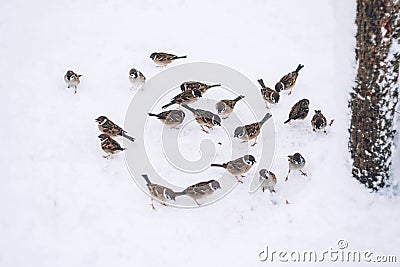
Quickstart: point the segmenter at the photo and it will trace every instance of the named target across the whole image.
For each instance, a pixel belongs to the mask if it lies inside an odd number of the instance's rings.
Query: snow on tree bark
[[[384,187],[390,176],[391,158],[394,133],[393,124],[395,109],[398,100],[399,82],[398,84],[400,55],[399,51],[400,43],[399,39],[400,33],[400,0],[357,0],[357,7],[356,22],[357,26],[356,47],[357,74],[354,87],[350,95],[349,105],[351,113],[349,149],[353,163],[352,172],[353,176],[369,188],[375,190]]]

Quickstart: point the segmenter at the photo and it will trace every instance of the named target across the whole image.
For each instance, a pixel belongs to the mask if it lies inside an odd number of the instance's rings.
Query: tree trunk
[[[350,94],[349,106],[351,110],[350,135],[349,148],[353,162],[352,173],[355,178],[372,190],[377,190],[385,186],[390,176],[390,172],[392,148],[394,134],[393,123],[398,96],[399,86],[398,81],[400,56],[399,51],[400,0],[357,0],[357,7],[356,22],[357,26],[356,45],[357,74],[353,90]]]

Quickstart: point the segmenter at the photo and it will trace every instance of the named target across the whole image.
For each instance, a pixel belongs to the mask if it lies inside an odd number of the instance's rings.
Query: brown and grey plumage
[[[239,182],[243,183],[242,182],[238,177],[238,176],[242,176],[244,173],[248,172],[253,165],[256,161],[253,155],[246,155],[244,156],[236,159],[222,164],[211,164],[212,167],[220,167],[224,168],[230,173],[235,176],[235,177],[238,181]]]
[[[74,72],[75,71],[69,70],[68,70],[66,74],[64,76],[64,80],[67,84],[67,87],[70,88],[70,87],[74,87],[75,91],[76,94],[77,92],[77,87],[80,83],[80,77],[83,75],[79,75]]]
[[[129,79],[132,84],[134,87],[138,86],[138,87],[143,85],[145,83],[146,79],[144,75],[138,70],[134,68],[132,68],[129,72]]]
[[[181,84],[180,87],[183,92],[185,91],[194,89],[199,90],[204,94],[208,89],[221,86],[221,84],[218,84],[208,85],[204,83],[195,81],[186,81]]]
[[[245,96],[241,95],[236,98],[232,100],[222,100],[218,102],[217,102],[215,106],[218,113],[221,117],[225,119],[226,118],[233,112],[235,106],[238,101],[244,98],[244,97]]]
[[[108,135],[103,133],[98,136],[101,142],[101,147],[107,154],[107,155],[102,157],[107,158],[108,158],[113,154],[119,153],[120,152],[126,149],[127,148],[122,148],[118,142],[113,139]]]
[[[315,110],[315,113],[311,121],[311,124],[313,128],[313,131],[323,131],[326,135],[326,127],[328,126],[326,117],[321,113],[321,110]],[[332,124],[334,120],[331,120],[330,124],[329,122],[329,126],[332,125]]]
[[[256,139],[260,133],[263,125],[268,119],[272,117],[271,113],[267,113],[261,121],[243,126],[240,126],[235,129],[234,133],[234,137],[236,137],[242,140],[247,141],[254,139],[255,139],[253,144],[252,145],[253,147],[256,143]]]
[[[302,120],[306,118],[308,114],[309,110],[309,100],[307,99],[303,99],[295,103],[295,104],[291,109],[288,120],[287,120],[284,122],[285,124],[291,121],[292,120]]]
[[[277,182],[277,181],[276,177],[274,173],[265,169],[261,169],[259,172],[259,180],[262,187],[262,191],[264,192],[266,187],[270,192],[275,192],[275,190],[274,188]]]
[[[185,113],[181,110],[168,110],[170,111],[165,111],[158,114],[148,113],[149,116],[153,116],[157,118],[162,122],[167,125],[173,127],[175,127],[181,124],[183,121],[185,117]]]
[[[215,126],[221,126],[221,118],[217,115],[209,111],[200,109],[195,109],[185,104],[182,104],[182,108],[183,107],[191,111],[194,116],[196,121],[204,132],[208,133],[209,132],[204,129],[204,125],[205,126],[210,129],[211,129]]]
[[[150,57],[157,65],[161,66],[165,66],[177,59],[185,58],[188,56],[177,56],[172,54],[161,52],[155,52],[151,54]]]
[[[100,131],[109,135],[113,137],[117,136],[121,136],[133,142],[134,142],[135,138],[132,137],[126,134],[128,133],[119,126],[110,120],[105,116],[101,116],[96,119],[96,122],[98,122],[98,127]]]
[[[174,97],[171,101],[171,102],[163,106],[162,109],[164,109],[172,105],[177,104],[181,105],[182,104],[190,104],[202,97],[202,94],[200,90],[194,89],[190,89],[192,90],[189,90],[182,92]]]
[[[289,167],[287,176],[285,180],[286,182],[288,179],[289,175],[292,170],[299,170],[303,176],[307,176],[307,174],[306,173],[302,171],[302,169],[305,165],[306,162],[303,156],[299,153],[294,153],[296,154],[290,155],[288,157]]]
[[[220,183],[218,181],[214,180],[209,180],[211,181],[202,182],[192,185],[187,188],[181,192],[175,192],[176,196],[186,195],[192,198],[196,203],[196,204],[200,206],[200,204],[198,200],[206,197],[213,194],[217,189],[221,189]]]
[[[147,187],[151,196],[151,206],[154,210],[155,208],[153,203],[153,199],[155,198],[161,201],[162,204],[166,206],[166,201],[171,201],[169,200],[175,201],[175,199],[176,195],[174,191],[167,187],[160,185],[152,183],[146,174],[144,174],[141,176],[145,179]]]
[[[266,102],[266,107],[269,108],[268,103],[272,104],[276,104],[279,102],[280,96],[278,92],[270,88],[265,86],[263,79],[259,79],[258,82],[261,86],[261,93],[263,97],[263,98]]]
[[[289,96],[291,93],[292,89],[294,86],[297,80],[299,73],[299,71],[305,66],[301,64],[299,64],[295,71],[294,71],[283,76],[277,84],[276,82],[275,89],[275,90],[279,92],[283,90],[289,90],[290,88]]]

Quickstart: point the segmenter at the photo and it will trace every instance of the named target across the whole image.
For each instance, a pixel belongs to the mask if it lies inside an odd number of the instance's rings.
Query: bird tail
[[[195,112],[195,109],[191,107],[190,107],[186,104],[182,104],[182,108],[183,107],[187,109],[193,113]]]
[[[295,71],[296,73],[300,73],[299,72],[304,66],[305,65],[299,64]]]
[[[186,58],[188,57],[186,56],[176,56],[175,59]]]
[[[273,116],[269,113],[267,113],[260,122],[261,125],[263,125],[266,121],[272,117]]]
[[[123,132],[122,131],[122,136],[131,141],[132,142],[136,141],[134,140],[136,139],[132,137]]]
[[[151,181],[149,179],[147,174],[142,174],[142,176],[145,180],[148,185],[152,184],[151,183]]]
[[[264,83],[263,79],[258,79],[260,80],[257,80],[259,84],[260,84],[262,88],[266,88],[266,87]]]
[[[175,192],[175,196],[181,196],[187,194],[183,191],[181,192]]]
[[[149,116],[153,116],[158,118],[162,118],[163,117],[158,114],[148,113]]]
[[[284,124],[288,123],[291,119],[290,118],[284,122]]]
[[[209,88],[207,89],[214,87],[218,87],[222,85],[220,84],[213,84],[215,85],[210,85],[206,86]]]
[[[225,163],[223,164],[211,164],[211,167],[219,167],[226,168],[227,166],[227,164]]]
[[[173,102],[171,102],[167,104],[163,106],[162,105],[162,109],[165,109],[170,106],[176,103]]]
[[[239,96],[232,101],[237,102],[245,97],[246,96],[241,95]]]

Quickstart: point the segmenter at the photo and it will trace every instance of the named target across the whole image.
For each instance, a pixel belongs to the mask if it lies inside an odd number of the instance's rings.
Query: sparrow
[[[175,55],[162,52],[155,52],[151,54],[150,57],[157,65],[161,66],[165,66],[169,64],[173,61],[177,59],[183,58],[187,58],[187,56],[177,56]]]
[[[288,120],[287,120],[283,123],[285,124],[291,121],[292,120],[302,120],[306,118],[308,114],[309,110],[309,100],[307,99],[303,99],[299,101],[291,108],[291,109]]]
[[[76,94],[77,92],[77,85],[81,84],[80,83],[80,77],[83,75],[79,75],[75,73],[71,70],[68,70],[66,74],[64,75],[64,79],[67,84],[67,88],[74,87],[75,91]]]
[[[195,118],[197,123],[199,124],[201,128],[205,133],[210,133],[204,129],[204,125],[205,126],[210,129],[211,129],[215,126],[221,126],[221,118],[217,115],[209,111],[200,109],[196,109],[192,108],[185,104],[182,104],[182,106],[192,112]]]
[[[222,100],[216,103],[215,107],[219,115],[221,115],[222,118],[225,119],[233,112],[235,106],[238,101],[244,98],[244,97],[245,96],[241,95],[236,98],[232,100]]]
[[[305,65],[299,64],[295,71],[294,71],[283,76],[277,84],[276,82],[275,89],[275,90],[279,92],[283,90],[289,90],[290,88],[289,96],[291,93],[292,89],[294,86],[296,82],[299,72],[304,66]]]
[[[184,103],[189,104],[193,103],[194,102],[199,99],[202,95],[201,91],[200,91],[196,89],[192,89],[194,90],[189,90],[182,92],[174,97],[171,101],[171,102],[163,106],[162,109],[164,109],[174,104],[178,104],[180,105]]]
[[[268,103],[272,104],[276,104],[279,102],[280,96],[278,92],[268,87],[266,87],[263,81],[263,79],[259,79],[258,82],[261,86],[261,93],[263,98],[266,102],[266,107],[269,108],[268,105]]]
[[[327,126],[327,121],[325,117],[321,112],[321,110],[315,110],[315,113],[311,121],[311,126],[312,124],[313,131],[319,130],[323,130],[323,131],[326,135],[326,131],[325,129]]]
[[[220,167],[224,168],[230,173],[235,176],[235,178],[239,181],[237,182],[244,183],[236,176],[242,176],[243,178],[243,174],[250,170],[250,169],[256,161],[253,155],[246,155],[241,157],[223,164],[211,164],[212,167]]]
[[[165,111],[158,114],[148,113],[149,116],[153,116],[156,117],[162,122],[166,125],[173,127],[176,127],[182,123],[185,117],[185,113],[181,110],[168,110],[170,111]]]
[[[107,158],[108,158],[113,154],[119,153],[120,152],[124,150],[126,150],[126,148],[122,148],[118,142],[113,139],[107,134],[105,134],[103,133],[98,136],[101,142],[101,147],[107,154],[107,155],[102,157]]]
[[[207,84],[195,81],[186,81],[188,82],[183,82],[180,86],[180,87],[183,92],[191,89],[195,89],[199,90],[204,94],[208,89],[221,86],[221,84],[219,84],[207,85]]]
[[[145,180],[146,181],[146,185],[151,195],[151,203],[150,205],[154,211],[155,209],[153,202],[154,198],[160,200],[163,205],[166,206],[165,202],[171,200],[175,201],[175,199],[176,195],[174,191],[164,186],[156,184],[154,184],[149,180],[148,175],[144,174],[142,176]]]
[[[217,189],[221,189],[220,183],[218,181],[214,180],[209,180],[211,181],[202,182],[192,185],[187,188],[181,192],[175,192],[176,196],[186,195],[190,197],[195,201],[197,205],[201,205],[198,201],[198,200],[206,197],[213,194]]]
[[[100,116],[94,121],[98,122],[98,127],[100,131],[109,135],[113,137],[120,136],[124,137],[129,140],[133,142],[134,142],[135,138],[131,137],[132,136],[127,135],[127,132],[110,120],[105,116]]]
[[[235,129],[234,134],[235,139],[236,137],[242,140],[247,141],[254,139],[255,139],[253,144],[252,145],[253,147],[257,143],[256,140],[261,131],[261,129],[263,125],[268,119],[272,117],[271,113],[267,113],[261,121],[243,126],[240,126]]]
[[[129,72],[129,79],[133,86],[134,87],[140,87],[145,83],[146,79],[144,75],[138,70],[137,70],[134,68],[132,68]]]
[[[265,169],[261,169],[259,172],[259,180],[262,187],[262,191],[264,192],[266,187],[270,192],[276,192],[274,188],[275,184],[276,186],[277,180],[275,174]]]
[[[288,156],[289,166],[289,168],[287,176],[285,180],[286,182],[288,179],[289,175],[292,170],[299,170],[303,176],[307,176],[307,174],[306,173],[302,171],[302,169],[305,165],[306,162],[303,156],[299,153],[294,153],[296,154],[290,155]]]

